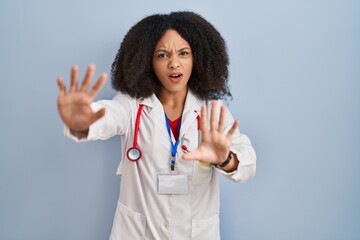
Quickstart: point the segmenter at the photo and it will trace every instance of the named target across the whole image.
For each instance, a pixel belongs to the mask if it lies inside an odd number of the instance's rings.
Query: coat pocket
[[[220,238],[219,223],[219,215],[217,214],[212,217],[204,219],[193,219],[192,222],[192,227],[191,240],[205,240],[203,239],[210,240],[219,240]]]
[[[146,218],[145,216],[130,209],[123,204],[119,200],[118,202],[116,210],[112,229],[110,237],[110,240],[129,239],[145,239],[146,222]]]
[[[194,159],[193,162],[192,180],[191,180],[193,184],[198,184],[207,183],[211,181],[213,172],[213,168],[212,164],[210,164],[198,161]],[[193,136],[189,133],[185,134],[183,138],[182,139],[181,145],[186,147],[187,151],[192,152],[196,150],[197,148],[198,141],[194,141],[194,139],[197,139],[197,130],[195,127],[193,130]],[[193,141],[190,140],[193,139]]]
[[[203,163],[195,160],[194,165],[192,180],[192,183],[195,184],[207,183],[211,181],[213,172],[213,168],[212,164]]]

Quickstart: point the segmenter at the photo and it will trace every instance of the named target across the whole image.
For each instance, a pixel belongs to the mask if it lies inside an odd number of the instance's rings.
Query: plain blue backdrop
[[[335,239],[360,240],[360,234],[360,82],[360,0],[284,0],[224,1],[194,0],[172,1],[158,0],[154,1],[138,0],[129,1],[109,0],[98,1],[72,0],[51,1],[0,0],[0,122],[0,240],[32,239],[37,240],[103,240],[109,236],[119,190],[119,178],[114,174],[120,159],[120,142],[118,138],[102,141],[78,144],[63,136],[63,126],[56,110],[57,85],[55,78],[61,74],[69,83],[69,69],[72,64],[78,64],[82,74],[88,63],[96,63],[97,73],[108,72],[123,37],[132,25],[147,15],[178,10],[191,10],[201,14],[216,26],[226,40],[230,58],[230,83],[234,98],[229,107],[235,117],[241,120],[240,130],[251,138],[258,155],[257,176],[241,186],[221,178],[221,213],[222,239],[269,240]],[[115,94],[109,80],[97,99],[110,98]]]

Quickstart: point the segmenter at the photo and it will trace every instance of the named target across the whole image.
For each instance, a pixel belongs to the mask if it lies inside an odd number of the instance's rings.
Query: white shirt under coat
[[[109,240],[137,239],[160,240],[166,239],[179,240],[220,240],[219,219],[219,173],[235,182],[241,183],[253,177],[256,170],[256,155],[249,139],[237,130],[234,134],[230,150],[237,155],[240,162],[237,170],[230,173],[225,172],[212,166],[199,165],[199,161],[186,161],[181,159],[182,152],[181,145],[186,145],[189,151],[194,151],[198,145],[197,114],[195,110],[200,113],[202,104],[208,104],[208,115],[210,114],[211,104],[199,99],[189,90],[187,96],[183,112],[177,152],[176,169],[180,172],[188,175],[189,193],[181,195],[158,195],[158,174],[168,171],[171,154],[171,145],[165,121],[163,106],[154,93],[151,97],[140,99],[134,99],[127,95],[119,93],[111,100],[103,100],[93,103],[91,108],[95,111],[103,107],[107,108],[105,116],[91,125],[86,139],[79,139],[71,134],[69,129],[65,126],[65,134],[76,141],[104,140],[117,135],[121,136],[122,157],[117,172],[121,179],[120,194]],[[140,122],[138,141],[138,146],[142,152],[142,158],[135,163],[127,160],[125,153],[133,144],[135,121],[139,103],[144,104]],[[235,120],[229,110],[225,116],[227,132]],[[219,108],[223,104],[219,101]]]

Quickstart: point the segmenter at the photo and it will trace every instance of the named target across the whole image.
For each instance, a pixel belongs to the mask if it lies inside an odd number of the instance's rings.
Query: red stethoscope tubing
[[[197,122],[198,138],[198,145],[200,145],[201,139],[201,131],[200,118],[201,120],[200,116],[196,110],[193,111],[196,113],[197,113],[197,118],[196,116]],[[189,153],[190,152],[187,147],[186,145],[182,145],[181,147],[182,149],[185,153]]]
[[[127,159],[133,162],[137,162],[141,158],[142,154],[141,150],[137,147],[137,142],[139,131],[140,120],[141,114],[143,108],[143,104],[140,104],[138,109],[135,124],[135,130],[133,142],[133,146],[128,149],[126,153]],[[199,144],[201,139],[200,133],[201,131],[200,124],[200,115],[195,111],[197,114],[197,125],[198,125],[197,129],[199,133],[199,140],[198,138]],[[188,151],[186,146],[184,145],[183,144],[182,148],[184,151]]]
[[[195,118],[197,118],[197,122],[198,128],[197,128],[199,132],[201,129],[200,120],[200,116],[196,110],[195,109],[195,113],[197,113],[197,117]]]
[[[136,118],[135,126],[135,130],[133,142],[133,146],[128,149],[126,154],[129,161],[135,162],[138,161],[141,157],[142,154],[140,149],[137,146],[137,141],[139,132],[140,118],[142,110],[144,105],[140,103]],[[132,156],[133,155],[135,156]]]

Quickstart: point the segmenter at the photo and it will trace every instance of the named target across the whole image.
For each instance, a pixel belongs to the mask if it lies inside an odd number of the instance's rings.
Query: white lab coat
[[[179,138],[180,142],[177,151],[176,169],[180,172],[188,175],[188,183],[189,193],[181,195],[158,195],[158,174],[168,172],[171,155],[171,145],[165,122],[163,106],[155,95],[144,99],[135,99],[120,93],[111,100],[103,100],[92,104],[93,109],[98,111],[102,106],[106,108],[105,116],[90,126],[88,137],[84,139],[79,139],[71,134],[65,126],[65,134],[77,141],[83,141],[100,139],[104,140],[116,135],[121,135],[122,159],[116,172],[121,178],[120,194],[109,240],[131,240],[150,239],[161,240],[165,239],[180,240],[190,239],[195,240],[220,240],[219,219],[219,189],[218,172],[236,182],[244,182],[255,175],[255,168],[256,156],[249,139],[237,130],[233,136],[233,140],[230,150],[237,155],[240,162],[238,169],[230,174],[211,166],[205,166],[196,161],[187,161],[180,159],[183,152],[180,146],[185,145],[191,152],[198,147],[197,115],[194,110],[200,112],[201,106],[206,102],[199,99],[189,90],[184,107]],[[134,129],[136,116],[139,103],[145,104],[141,116],[138,140],[138,146],[142,152],[142,158],[136,163],[127,160],[125,153],[133,145]],[[229,111],[226,115],[226,132],[235,121]]]

